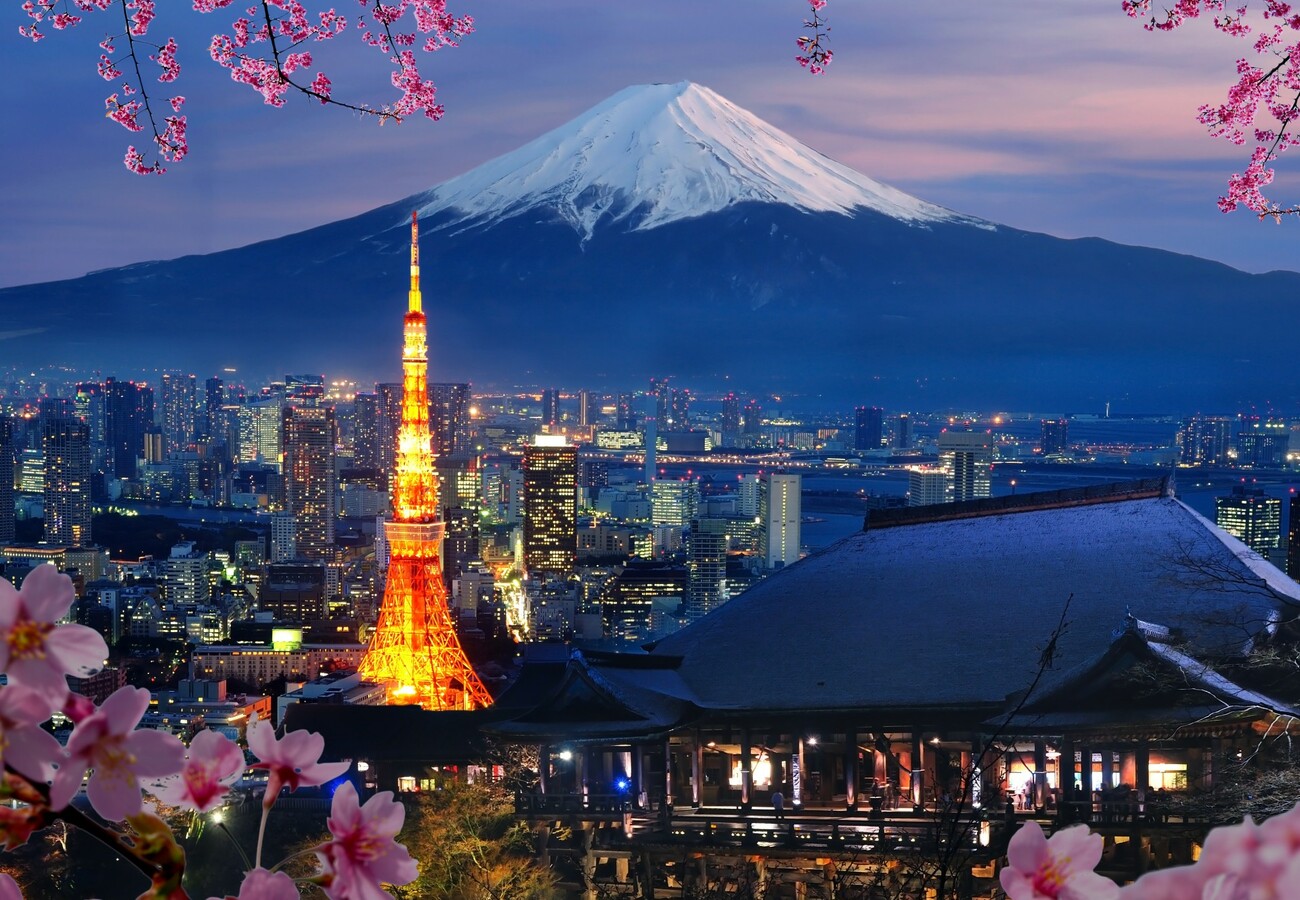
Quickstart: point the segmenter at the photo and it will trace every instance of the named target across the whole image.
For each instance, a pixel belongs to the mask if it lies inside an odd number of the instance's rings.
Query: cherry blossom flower
[[[255,868],[248,872],[241,884],[238,897],[210,898],[208,900],[298,900],[300,893],[292,878],[282,872],[272,872],[264,868]],[[0,900],[5,900],[1,894]]]
[[[328,826],[333,838],[316,851],[324,866],[323,884],[326,894],[336,900],[375,900],[392,897],[379,886],[385,883],[403,886],[418,876],[418,867],[404,846],[395,842],[394,838],[401,829],[405,815],[404,806],[392,800],[393,794],[387,791],[376,794],[363,805],[359,805],[356,789],[350,782],[343,782],[334,794]]]
[[[1103,847],[1103,837],[1091,834],[1085,825],[1074,826],[1057,832],[1048,840],[1037,822],[1025,822],[1012,838],[1008,850],[1009,867],[1000,872],[1000,881],[1010,900],[1058,900],[1110,900],[1119,896],[1119,886],[1092,871],[1100,860]]]
[[[221,804],[233,783],[245,769],[244,753],[236,744],[220,733],[209,729],[199,732],[190,743],[184,768],[179,774],[153,783],[149,789],[167,803],[200,812],[205,812]]]
[[[103,637],[89,627],[75,624],[55,625],[68,612],[75,597],[71,579],[57,571],[53,565],[38,565],[24,580],[21,592],[15,589],[9,581],[0,577],[0,671],[6,672],[11,683],[25,685],[41,693],[50,700],[52,710],[60,706],[68,692],[65,675],[85,676],[99,670],[108,654],[108,649]]]
[[[288,731],[281,740],[275,737],[273,726],[254,717],[247,728],[247,740],[249,748],[260,761],[253,767],[266,769],[270,775],[263,803],[268,808],[285,786],[294,791],[303,786],[321,785],[347,772],[351,762],[320,763],[319,758],[324,749],[324,739],[320,734],[302,730]]]
[[[10,685],[0,689],[0,761],[19,773],[37,782],[48,782],[53,778],[55,764],[64,756],[64,750],[53,736],[38,726],[50,716],[51,710],[45,695],[21,685]]]
[[[143,688],[124,687],[111,694],[98,709],[75,727],[68,743],[69,761],[60,767],[51,786],[51,807],[56,810],[64,808],[79,788],[85,769],[93,769],[87,792],[91,805],[105,819],[116,821],[138,813],[142,809],[141,779],[153,779],[175,774],[183,768],[184,747],[175,736],[151,729],[135,730],[149,703],[151,693]]]
[[[0,900],[23,900],[21,891],[15,880],[7,874],[0,873]]]

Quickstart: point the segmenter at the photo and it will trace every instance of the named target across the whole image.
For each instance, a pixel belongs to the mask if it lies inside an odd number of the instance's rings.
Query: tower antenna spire
[[[412,211],[411,222],[410,271],[410,285],[408,311],[413,312],[422,312],[422,302],[419,279],[418,211]]]

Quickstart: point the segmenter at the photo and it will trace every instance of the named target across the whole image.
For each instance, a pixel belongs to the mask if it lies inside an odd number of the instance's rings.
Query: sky
[[[1222,99],[1246,44],[1201,27],[1151,34],[1121,12],[1118,0],[982,0],[978,4],[925,0],[892,3],[832,0],[828,7],[835,60],[827,75],[813,79],[792,61],[805,7],[796,0],[580,2],[576,0],[473,0],[452,9],[476,16],[478,29],[461,47],[440,52],[423,63],[448,111],[442,122],[412,121],[382,128],[343,110],[292,98],[285,109],[273,109],[206,58],[207,40],[229,13],[199,16],[185,3],[161,4],[153,34],[178,38],[192,150],[190,157],[159,178],[130,175],[120,161],[131,136],[102,116],[107,85],[93,71],[106,25],[94,18],[34,45],[15,34],[23,16],[14,6],[0,57],[0,79],[11,86],[1,151],[4,209],[0,226],[0,286],[69,278],[102,268],[241,246],[347,217],[424,190],[524,143],[630,84],[695,80],[835,159],[931,202],[1013,227],[1065,237],[1095,236],[1216,259],[1251,272],[1300,268],[1300,219],[1261,223],[1248,211],[1225,216],[1214,206],[1228,175],[1243,166],[1249,150],[1209,137],[1194,118],[1198,105]],[[346,34],[317,59],[340,95],[379,104],[392,96],[383,59]],[[1284,160],[1275,194],[1284,201],[1300,195],[1299,158]]]

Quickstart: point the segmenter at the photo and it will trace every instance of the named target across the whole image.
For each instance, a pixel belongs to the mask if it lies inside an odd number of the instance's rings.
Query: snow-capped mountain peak
[[[850,213],[864,207],[909,223],[958,222],[988,227],[988,223],[927,203],[835,162],[703,86],[686,82],[635,86],[624,89],[577,118],[508,153],[440,185],[419,198],[421,217],[451,211],[443,226],[474,219],[478,224],[511,217],[539,206],[550,208],[588,239],[599,221],[627,221],[628,228],[642,230],[717,211],[747,200],[783,204],[811,212]]]

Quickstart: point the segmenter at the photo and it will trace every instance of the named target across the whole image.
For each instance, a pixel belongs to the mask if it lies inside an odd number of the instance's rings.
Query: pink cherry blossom
[[[88,768],[93,770],[87,791],[91,805],[105,819],[116,821],[139,812],[142,808],[141,779],[155,779],[181,772],[185,748],[175,736],[151,729],[134,730],[149,705],[150,695],[147,689],[124,687],[111,694],[98,709],[75,727],[67,746],[69,760],[58,769],[51,787],[51,807],[56,810],[65,807],[80,786],[83,774]]]
[[[319,758],[324,749],[324,738],[317,733],[302,730],[288,731],[281,740],[275,737],[273,725],[255,718],[247,728],[247,740],[249,748],[260,761],[253,767],[265,769],[270,773],[263,803],[269,808],[284,786],[295,791],[298,787],[321,785],[347,772],[350,766],[350,762],[320,763]]]
[[[238,896],[233,898],[228,896],[223,900],[298,900],[300,893],[292,878],[282,872],[272,872],[263,868],[255,868],[248,872],[241,884]],[[209,898],[209,900],[222,900],[222,898]]]
[[[23,896],[19,887],[15,880],[7,874],[0,873],[0,900],[23,900]]]
[[[380,792],[359,806],[356,788],[349,782],[343,782],[334,794],[328,826],[333,838],[316,850],[324,866],[324,888],[327,895],[338,900],[375,900],[392,897],[379,886],[385,883],[403,886],[418,876],[418,867],[405,848],[393,840],[404,822],[405,810],[401,804],[393,801],[391,792]]]
[[[227,737],[213,730],[203,730],[196,735],[189,746],[184,767],[179,774],[156,782],[149,789],[167,803],[200,812],[205,812],[221,804],[233,783],[245,769],[244,752]]]
[[[52,711],[44,694],[20,685],[0,686],[0,762],[35,782],[45,783],[52,779],[55,765],[64,755],[64,750],[53,736],[38,726],[50,716]]]
[[[1074,826],[1057,832],[1048,840],[1037,822],[1025,822],[1011,840],[1008,850],[1009,867],[1000,872],[1000,882],[1010,900],[1110,900],[1119,896],[1119,886],[1092,871],[1100,860],[1103,848],[1102,836],[1091,834],[1085,825]]]
[[[73,624],[55,625],[68,612],[75,597],[70,577],[59,573],[53,565],[38,565],[24,580],[22,590],[15,590],[9,581],[0,577],[0,671],[6,672],[11,683],[25,685],[43,694],[51,702],[51,709],[59,708],[68,692],[65,675],[86,676],[99,670],[108,654],[108,649],[103,637],[89,627]]]

